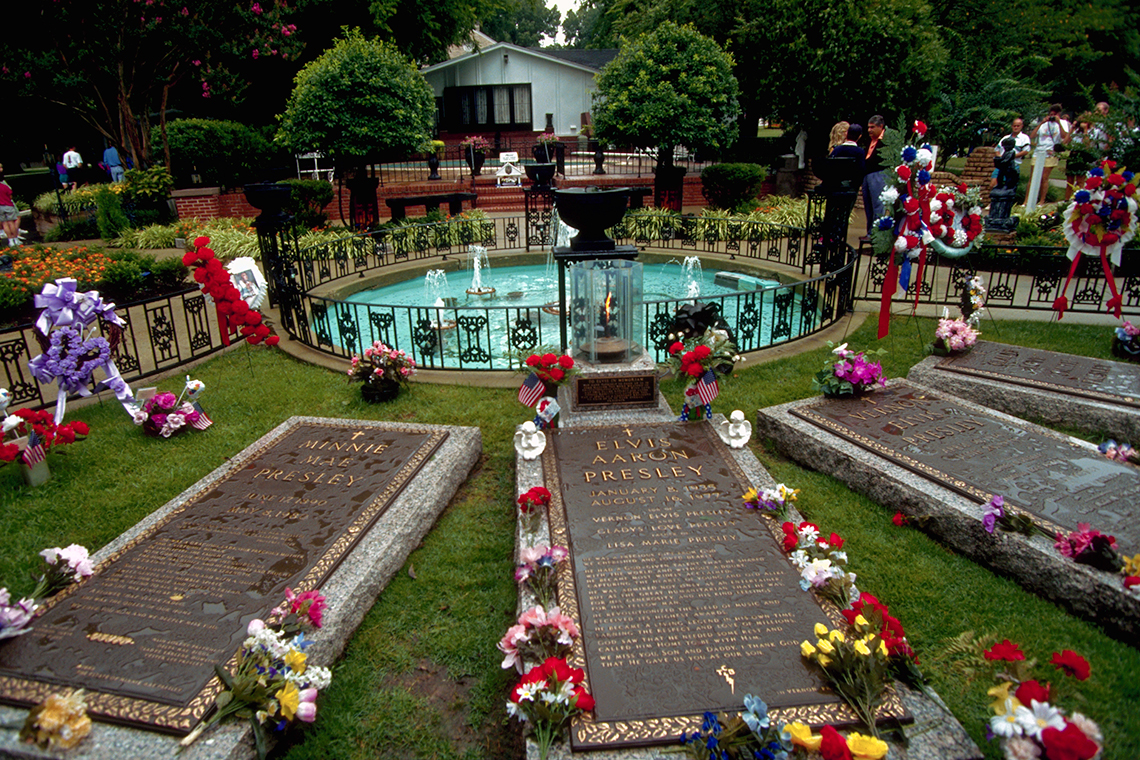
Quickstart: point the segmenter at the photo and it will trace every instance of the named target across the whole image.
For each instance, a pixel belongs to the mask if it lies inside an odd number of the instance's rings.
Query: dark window
[[[449,131],[513,129],[532,129],[531,96],[531,85],[527,84],[504,85],[446,88],[438,116]]]

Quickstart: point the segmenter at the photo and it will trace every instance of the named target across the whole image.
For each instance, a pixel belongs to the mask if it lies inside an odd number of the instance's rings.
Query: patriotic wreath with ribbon
[[[1060,294],[1052,304],[1061,319],[1068,306],[1067,289],[1075,273],[1082,253],[1099,256],[1105,277],[1112,295],[1105,307],[1119,319],[1122,312],[1122,297],[1118,292],[1109,262],[1119,268],[1123,247],[1135,236],[1137,207],[1135,197],[1136,189],[1133,172],[1124,170],[1116,171],[1116,161],[1105,160],[1087,172],[1084,187],[1075,193],[1071,204],[1066,211],[1062,231],[1069,244],[1067,255],[1072,262],[1068,275]]]
[[[909,289],[912,262],[918,261],[916,282],[921,283],[929,248],[944,256],[958,258],[968,254],[982,231],[980,191],[964,184],[936,188],[932,180],[934,150],[928,142],[917,147],[911,143],[901,150],[901,161],[884,187],[879,199],[889,212],[876,222],[871,241],[877,254],[890,254],[887,274],[883,285],[878,338],[885,337],[889,329],[889,305],[898,285],[905,292]],[[928,127],[921,121],[914,123],[914,143],[924,139]],[[915,304],[920,291],[915,289]]]

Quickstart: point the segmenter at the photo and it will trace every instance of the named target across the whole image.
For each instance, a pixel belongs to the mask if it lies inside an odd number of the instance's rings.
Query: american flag
[[[28,467],[32,467],[45,459],[45,451],[40,438],[33,429],[29,434],[28,442],[23,454],[23,461]]]
[[[198,413],[198,418],[190,425],[193,427],[200,430],[204,430],[213,424],[212,421],[197,402],[193,402],[193,407]]]
[[[545,391],[545,386],[537,374],[532,372],[524,381],[519,389],[518,398],[519,402],[529,407],[533,407],[543,395]]]
[[[710,404],[716,398],[719,393],[719,387],[714,372],[710,369],[700,378],[696,386],[697,394],[704,404]]]

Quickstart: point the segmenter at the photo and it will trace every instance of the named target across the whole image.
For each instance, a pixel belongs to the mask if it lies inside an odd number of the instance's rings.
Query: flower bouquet
[[[993,715],[989,720],[989,735],[998,740],[1005,758],[1065,758],[1073,760],[1090,760],[1100,756],[1105,740],[1097,723],[1075,711],[1067,715],[1062,708],[1054,706],[1058,696],[1073,689],[1067,680],[1054,685],[1031,678],[1035,661],[1027,661],[1025,654],[1017,644],[1006,639],[986,649],[980,642],[971,642],[984,651],[978,665],[989,663],[998,684],[986,692],[996,700],[990,705]],[[1063,674],[1079,681],[1086,681],[1091,675],[1090,663],[1072,649],[1052,654],[1051,664]]]
[[[502,665],[503,670],[514,667],[522,674],[527,662],[536,663],[551,657],[564,657],[569,655],[573,641],[579,637],[579,631],[573,619],[561,613],[560,607],[552,607],[547,609],[540,605],[527,610],[520,615],[516,625],[510,627],[497,646],[505,655]]]
[[[689,378],[689,383],[684,392],[682,411],[679,420],[686,421],[690,420],[689,406],[705,406],[705,418],[711,419],[712,413],[711,403],[719,393],[717,375],[726,376],[731,373],[737,361],[741,361],[734,338],[728,325],[720,315],[719,308],[713,303],[682,306],[676,314],[667,340],[672,341],[668,348],[668,363],[676,375]],[[693,419],[699,420],[702,416],[698,414]]]
[[[182,401],[171,392],[163,392],[155,395],[146,401],[134,414],[135,425],[140,425],[145,433],[150,436],[168,438],[190,429],[202,429],[206,423],[201,412],[189,401]]]
[[[551,657],[524,675],[512,690],[506,706],[509,715],[531,725],[539,748],[539,755],[542,760],[547,758],[555,737],[568,727],[574,717],[586,711],[593,710],[595,703],[593,697],[586,692],[583,683],[586,675],[583,670],[570,667],[564,659]]]
[[[247,627],[247,637],[238,653],[235,671],[231,674],[222,664],[214,667],[225,688],[217,698],[218,709],[209,720],[200,724],[180,742],[182,746],[189,746],[208,728],[231,716],[248,719],[252,725],[256,748],[260,759],[265,760],[268,749],[266,732],[268,728],[282,732],[295,721],[310,723],[316,719],[318,692],[331,683],[331,672],[326,668],[307,664],[306,650],[313,642],[306,638],[305,631],[320,627],[325,598],[315,591],[296,594],[287,588],[285,602],[274,610],[269,622],[255,618]]]
[[[23,598],[12,605],[8,588],[0,588],[0,640],[24,634],[30,630],[29,626],[41,602],[69,585],[93,574],[93,566],[86,548],[76,543],[64,548],[54,547],[40,551],[45,567],[31,596]]]
[[[398,395],[401,385],[406,384],[416,373],[416,362],[402,350],[388,347],[380,341],[375,341],[370,347],[365,348],[362,356],[352,354],[350,367],[347,373],[350,381],[363,383],[361,392],[364,399],[373,403],[393,400]]]
[[[546,609],[552,609],[552,605],[556,605],[557,569],[569,556],[568,551],[564,546],[543,546],[526,547],[520,554],[520,562],[515,573],[516,582],[526,587],[534,596],[539,605]]]
[[[1140,327],[1134,325],[1129,321],[1125,320],[1122,326],[1115,328],[1112,339],[1111,348],[1112,354],[1116,357],[1130,361],[1140,361]]]
[[[935,355],[944,356],[965,353],[975,345],[980,332],[977,328],[985,304],[986,290],[984,284],[979,276],[973,276],[962,290],[959,307],[960,316],[952,320],[945,309],[936,329],[933,343],[928,346],[929,352]]]
[[[776,724],[768,713],[768,705],[761,698],[748,694],[744,698],[744,709],[739,716],[727,715],[718,716],[711,712],[705,712],[700,729],[692,732],[682,732],[680,741],[688,756],[697,760],[707,760],[711,758],[772,758],[776,760],[788,760],[792,748],[791,737],[786,731],[786,724]]]
[[[91,733],[92,723],[87,713],[84,689],[73,690],[66,694],[51,694],[44,701],[31,709],[19,733],[19,737],[22,742],[34,744],[43,749],[72,749]]]
[[[829,361],[820,372],[815,375],[812,381],[813,388],[821,391],[825,397],[833,398],[861,396],[877,387],[885,387],[881,363],[867,361],[867,357],[886,354],[884,349],[862,352],[848,350],[847,343],[833,348],[832,353],[838,359],[833,362]],[[835,345],[829,341],[827,345],[831,347]]]
[[[546,353],[541,355],[533,354],[527,357],[521,370],[535,374],[546,388],[546,395],[556,395],[556,387],[568,381],[578,371],[571,356],[563,354]]]
[[[520,521],[527,533],[532,533],[536,531],[546,511],[546,507],[550,504],[552,496],[548,490],[541,486],[535,486],[519,496],[517,500],[519,507]]]
[[[81,420],[58,425],[53,415],[45,410],[30,410],[22,407],[4,418],[0,435],[0,465],[18,461],[24,465],[24,475],[27,482],[34,486],[45,482],[50,476],[46,461],[46,454],[53,448],[83,440],[89,433],[89,426]],[[21,450],[21,442],[26,443]]]
[[[459,144],[464,154],[468,155],[472,152],[477,154],[484,155],[491,150],[491,145],[483,136],[469,136],[461,140]]]
[[[797,500],[799,489],[792,489],[781,483],[772,488],[763,490],[758,492],[755,488],[751,488],[742,496],[747,509],[755,509],[761,512],[769,512],[779,519],[786,519],[789,503]]]
[[[791,522],[783,522],[782,527],[784,535],[783,548],[801,575],[801,586],[803,590],[815,589],[820,595],[833,601],[840,609],[844,609],[853,601],[859,599],[860,593],[855,585],[856,575],[845,570],[848,555],[842,551],[844,540],[834,532],[824,539],[816,525],[805,521],[797,525]]]

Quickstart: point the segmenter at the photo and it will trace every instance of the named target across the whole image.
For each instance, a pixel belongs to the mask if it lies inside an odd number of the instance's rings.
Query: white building
[[[462,53],[447,61],[427,67],[421,71],[434,90],[441,138],[450,135],[538,132],[545,131],[549,122],[558,136],[565,137],[577,134],[582,123],[582,115],[591,111],[591,95],[596,89],[595,76],[605,64],[616,56],[617,50],[547,50],[521,47],[507,43],[498,42]]]

